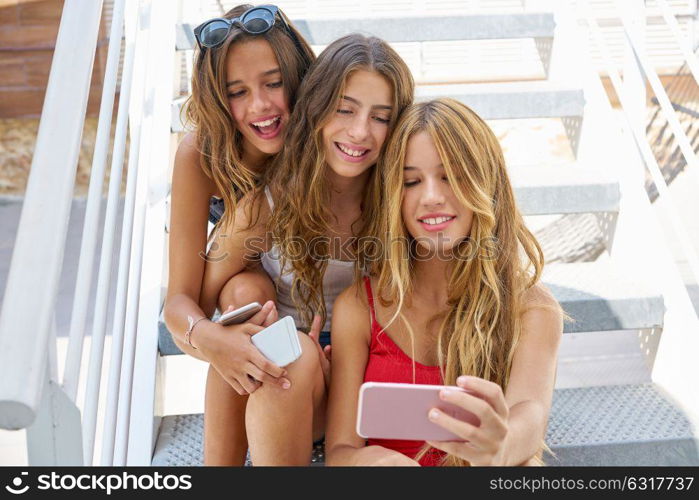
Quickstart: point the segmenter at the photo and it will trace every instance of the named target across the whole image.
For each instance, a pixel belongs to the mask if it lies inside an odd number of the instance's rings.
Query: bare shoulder
[[[197,143],[196,134],[193,132],[188,132],[179,143],[176,152],[176,160],[180,160],[187,161],[187,164],[191,162],[198,165],[199,164],[200,152]]]
[[[368,341],[370,337],[371,325],[368,304],[362,281],[351,285],[338,295],[333,305],[332,330],[334,340],[339,336],[360,336],[364,338]]]
[[[525,331],[533,330],[538,331],[546,331],[553,337],[557,337],[562,334],[564,314],[558,302],[548,288],[540,282],[539,282],[525,292],[523,300],[523,305],[522,322]]]
[[[201,154],[197,142],[196,134],[193,132],[188,132],[180,142],[176,151],[173,174],[173,182],[181,181],[186,186],[191,189],[203,188],[213,194],[216,190],[215,184],[212,179],[207,176],[202,166],[201,159]]]

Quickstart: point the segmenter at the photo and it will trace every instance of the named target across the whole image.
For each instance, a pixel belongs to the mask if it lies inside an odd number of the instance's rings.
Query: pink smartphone
[[[428,413],[432,408],[437,408],[456,418],[478,426],[480,421],[474,414],[440,399],[439,392],[444,389],[467,391],[461,388],[453,386],[366,382],[360,387],[357,420],[357,433],[363,438],[448,441],[466,441],[429,420]]]
[[[244,322],[253,317],[256,313],[260,311],[262,307],[258,302],[254,302],[225,314],[224,314],[218,319],[218,323],[227,326],[233,324],[239,324]]]

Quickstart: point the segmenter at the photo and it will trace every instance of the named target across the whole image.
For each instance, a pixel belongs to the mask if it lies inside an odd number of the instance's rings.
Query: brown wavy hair
[[[404,182],[404,168],[408,141],[417,133],[426,132],[433,141],[457,200],[474,213],[470,235],[455,247],[456,252],[473,242],[491,242],[495,244],[479,246],[479,254],[473,258],[455,258],[451,267],[447,287],[447,311],[432,318],[439,325],[437,351],[444,384],[455,385],[458,375],[472,375],[497,383],[505,391],[509,380],[511,365],[521,331],[521,316],[532,305],[525,301],[525,293],[539,282],[544,264],[544,254],[534,235],[528,230],[517,207],[500,145],[488,125],[468,107],[452,99],[444,98],[412,105],[404,114],[387,146],[383,184],[386,206],[381,214],[380,231],[387,253],[377,264],[379,298],[384,306],[396,304],[397,308],[391,322],[398,318],[406,325],[414,349],[414,333],[402,313],[404,301],[412,295],[414,283],[413,239],[408,232],[401,216]],[[448,454],[445,465],[469,465],[462,459]]]
[[[192,93],[186,102],[184,110],[186,123],[196,129],[196,141],[201,157],[201,165],[206,175],[213,180],[223,198],[226,209],[221,224],[229,224],[232,220],[238,198],[250,191],[257,185],[258,180],[252,171],[242,163],[242,135],[237,128],[229,108],[226,86],[226,55],[233,44],[261,37],[269,42],[279,64],[283,86],[290,109],[294,106],[298,89],[305,74],[315,57],[309,45],[288,19],[284,16],[297,41],[287,32],[282,23],[276,22],[270,30],[260,35],[250,35],[237,26],[232,26],[227,39],[218,47],[197,49],[192,78]],[[244,3],[228,11],[223,17],[230,19],[238,17],[253,6]],[[280,9],[278,15],[285,16]]]
[[[270,186],[275,200],[275,207],[269,225],[275,244],[279,245],[282,269],[293,271],[294,278],[291,290],[292,299],[305,323],[310,326],[313,314],[321,314],[324,323],[327,316],[323,292],[323,278],[330,253],[329,245],[322,241],[328,235],[331,222],[329,213],[330,187],[325,174],[327,168],[322,138],[322,130],[337,108],[347,80],[352,73],[359,70],[373,71],[382,76],[392,88],[392,111],[388,126],[390,131],[403,111],[413,100],[414,82],[407,65],[386,42],[376,37],[357,34],[350,34],[333,42],[322,52],[309,71],[300,87],[297,105],[289,121],[287,138],[282,154],[275,159]],[[353,229],[354,236],[358,238],[368,234],[370,222],[378,217],[381,194],[380,180],[383,161],[384,144],[370,175],[361,206],[362,216]],[[314,253],[304,252],[299,256],[297,250],[299,240],[321,242],[313,247]],[[357,255],[356,246],[349,251],[353,254],[357,278],[361,273],[363,267],[361,255]]]

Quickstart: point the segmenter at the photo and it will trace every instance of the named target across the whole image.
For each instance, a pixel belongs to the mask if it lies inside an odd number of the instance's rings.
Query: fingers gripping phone
[[[479,419],[471,412],[440,399],[439,394],[442,389],[468,391],[454,386],[366,382],[360,387],[357,420],[357,434],[365,438],[412,440],[453,441],[466,441],[428,419],[428,412],[434,407],[453,417],[479,426]]]
[[[265,357],[280,367],[284,367],[290,364],[301,356],[302,350],[294,320],[291,316],[286,316],[255,335],[251,336],[251,341]]]
[[[243,323],[251,318],[263,308],[258,302],[253,302],[235,310],[224,314],[218,319],[218,323],[224,326]]]

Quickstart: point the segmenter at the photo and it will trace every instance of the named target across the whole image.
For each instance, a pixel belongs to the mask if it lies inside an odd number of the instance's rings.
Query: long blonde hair
[[[528,230],[516,205],[501,148],[494,134],[483,120],[468,107],[452,99],[445,98],[413,105],[403,114],[386,149],[383,186],[386,205],[377,229],[382,237],[388,254],[373,269],[378,276],[379,297],[383,305],[397,304],[397,309],[392,321],[401,316],[405,300],[413,293],[414,263],[411,257],[415,242],[406,229],[401,213],[406,152],[409,140],[418,132],[426,132],[434,143],[452,189],[459,202],[474,213],[470,236],[460,242],[454,251],[459,252],[466,245],[475,245],[479,252],[471,258],[454,258],[451,264],[447,287],[447,312],[433,317],[440,322],[437,339],[437,353],[444,384],[455,385],[459,375],[474,375],[499,384],[504,392],[508,383],[512,361],[521,330],[521,316],[527,306],[524,302],[524,293],[539,281],[544,264],[544,253],[532,233]],[[463,460],[449,454],[444,461],[448,465],[469,465]],[[414,336],[409,324],[405,323],[414,343]]]
[[[319,56],[307,74],[301,86],[296,107],[289,121],[287,138],[283,152],[276,159],[272,169],[271,189],[275,200],[275,207],[269,224],[275,243],[279,245],[283,269],[290,269],[294,276],[291,292],[292,299],[305,323],[310,326],[313,314],[318,312],[325,322],[326,308],[323,297],[323,277],[331,250],[322,238],[328,236],[331,223],[328,212],[330,189],[325,173],[327,168],[322,138],[322,129],[336,111],[347,80],[352,73],[358,70],[373,71],[384,77],[392,88],[392,110],[389,125],[389,132],[405,108],[413,101],[414,83],[408,67],[396,52],[383,40],[358,34],[351,34],[334,41]],[[360,238],[368,233],[368,222],[378,218],[381,194],[380,179],[384,145],[376,164],[372,168],[361,206],[362,215],[357,228],[353,230],[354,236]],[[298,238],[307,243],[313,241],[321,243],[313,246],[316,255],[307,252],[297,255]],[[356,275],[360,274],[363,267],[361,257],[352,247]]]
[[[202,168],[206,175],[213,180],[224,200],[225,210],[221,224],[226,225],[232,222],[238,198],[250,191],[258,184],[253,172],[242,163],[242,136],[230,111],[226,87],[226,58],[231,45],[262,37],[270,44],[279,65],[284,90],[291,111],[295,103],[297,91],[306,72],[315,58],[311,48],[294,26],[287,20],[288,28],[294,32],[298,44],[279,21],[270,30],[260,35],[251,35],[234,25],[225,41],[218,47],[197,49],[192,78],[192,93],[186,102],[184,110],[187,124],[196,129],[196,142],[200,152]],[[245,4],[234,7],[223,16],[228,19],[238,17],[253,6]],[[280,9],[278,15],[285,16]]]

